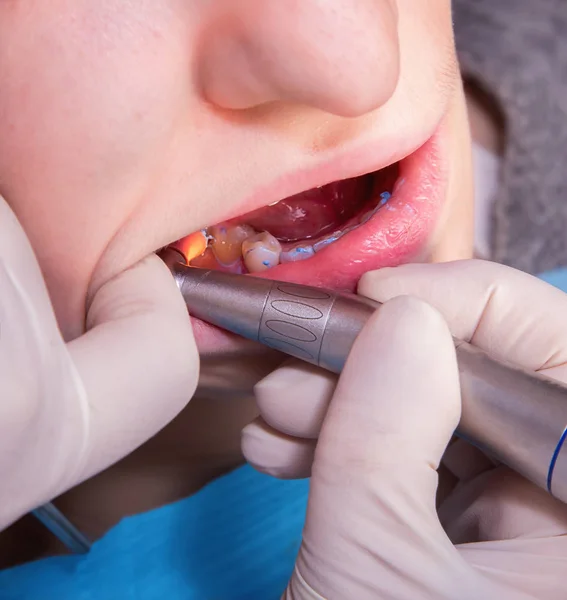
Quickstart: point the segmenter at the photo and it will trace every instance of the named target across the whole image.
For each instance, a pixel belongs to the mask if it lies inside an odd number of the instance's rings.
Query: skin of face
[[[439,127],[446,147],[448,183],[443,212],[422,260],[441,261],[472,256],[472,178],[469,131],[465,101],[454,48],[449,0],[283,0],[277,3],[260,0],[58,0],[48,2],[9,0],[0,3],[0,191],[18,216],[38,256],[63,336],[70,340],[82,333],[89,300],[105,281],[166,244],[235,213],[266,188],[282,181],[283,197],[303,191],[295,175],[305,169],[316,169],[356,154],[372,165],[365,149],[378,147],[397,161],[428,140]],[[244,348],[237,353],[203,355],[200,392],[181,416],[154,439],[118,465],[67,494],[59,503],[90,535],[99,535],[123,514],[152,507],[195,491],[209,479],[239,462],[239,430],[257,414],[249,395],[253,384],[282,360],[263,351],[264,363],[257,360],[258,349]],[[338,174],[341,179],[353,175],[351,164]],[[280,198],[267,198],[254,208]]]

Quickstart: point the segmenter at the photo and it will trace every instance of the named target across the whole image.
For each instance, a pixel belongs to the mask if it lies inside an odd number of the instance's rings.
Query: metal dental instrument
[[[171,270],[192,316],[333,372],[340,373],[355,339],[367,320],[381,304],[359,296],[342,294],[335,291],[191,267],[187,266],[181,253],[167,248],[162,257]],[[563,449],[567,435],[567,387],[546,377],[499,361],[466,342],[455,340],[462,395],[462,417],[456,433],[567,504],[567,452]]]

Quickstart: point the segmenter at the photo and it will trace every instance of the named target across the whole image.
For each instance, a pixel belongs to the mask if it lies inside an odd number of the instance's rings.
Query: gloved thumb
[[[66,344],[61,336],[41,270],[28,238],[8,203],[0,197],[0,488],[0,528],[10,523],[25,512],[47,501],[123,457],[156,433],[184,407],[191,397],[197,384],[199,359],[187,309],[168,268],[153,254],[105,283],[94,296],[88,310],[86,334]]]
[[[87,317],[87,333],[68,344],[70,355],[84,387],[88,405],[88,441],[79,478],[84,479],[106,467],[127,454],[155,434],[180,412],[191,398],[197,386],[199,359],[187,309],[168,268],[157,256],[151,255],[106,283],[97,293],[90,305]]]
[[[315,454],[307,517],[302,546],[287,593],[288,598],[449,598],[462,594],[464,581],[471,573],[442,529],[436,513],[435,498],[438,479],[436,470],[460,417],[460,390],[454,345],[448,327],[436,311],[420,301],[405,296],[387,302],[368,322],[355,343],[327,412]]]

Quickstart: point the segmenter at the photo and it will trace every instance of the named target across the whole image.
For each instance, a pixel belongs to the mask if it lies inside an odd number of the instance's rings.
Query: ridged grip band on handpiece
[[[380,304],[364,299],[359,303],[350,302],[343,296],[331,291],[287,283],[274,282],[269,291],[262,314],[259,331],[258,340],[266,345],[336,373],[340,373],[356,337],[367,320]]]
[[[339,294],[329,290],[256,278],[191,268],[168,263],[193,316],[339,374],[357,336],[369,317],[381,304],[359,296]],[[462,402],[462,414],[457,433],[563,501],[567,503],[567,447],[563,446],[565,428],[567,424],[567,387],[545,377],[496,360],[472,345],[455,340],[460,375]]]

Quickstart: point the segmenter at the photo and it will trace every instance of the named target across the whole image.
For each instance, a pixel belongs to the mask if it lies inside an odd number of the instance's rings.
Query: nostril
[[[344,117],[360,116],[384,104],[395,91],[399,74],[399,58],[396,14],[389,1],[363,0],[354,4],[346,0],[311,0],[275,2],[249,0],[235,3],[240,12],[229,17],[225,14],[222,27],[217,26],[204,43],[199,61],[199,83],[207,100],[224,108],[235,109],[248,108],[276,100],[307,105]]]

